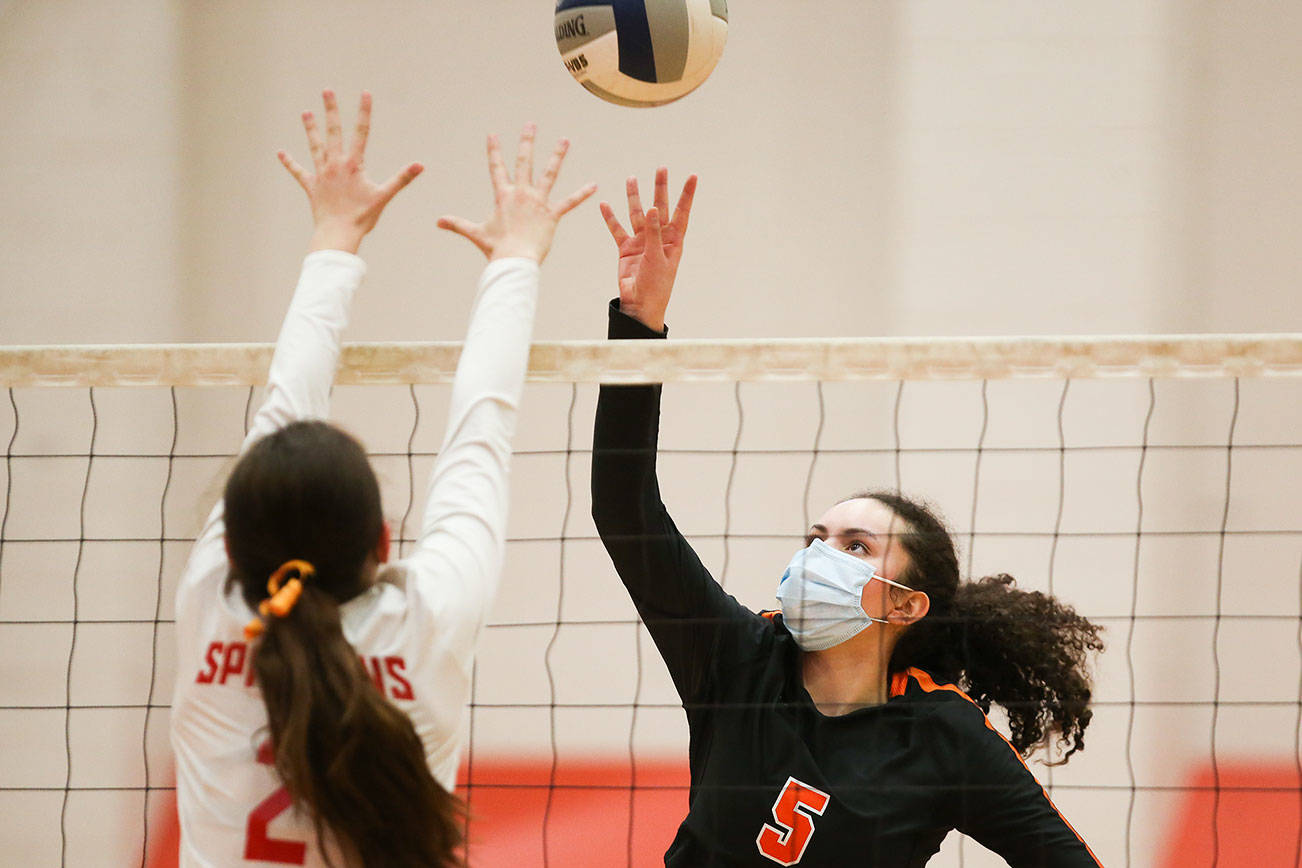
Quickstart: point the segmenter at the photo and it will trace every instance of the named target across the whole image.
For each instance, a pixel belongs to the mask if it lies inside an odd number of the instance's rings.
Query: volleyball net
[[[537,343],[514,444],[509,542],[501,591],[478,655],[460,792],[470,806],[471,864],[657,865],[687,807],[686,723],[668,677],[609,563],[589,517],[589,462],[597,383],[663,382],[660,487],[674,518],[718,580],[748,607],[772,607],[777,580],[810,523],[833,501],[862,488],[897,488],[936,503],[954,530],[966,576],[1010,572],[1023,588],[1051,591],[1106,628],[1086,749],[1065,766],[1029,765],[1106,865],[1297,865],[1302,856],[1302,335],[1114,337]],[[265,345],[0,348],[0,443],[5,444],[0,532],[0,813],[0,847],[22,865],[165,864],[176,843],[167,712],[175,672],[172,600],[177,576],[253,414],[272,349]],[[368,446],[400,549],[412,545],[426,481],[442,437],[458,344],[356,344],[345,347],[331,416]],[[1003,864],[976,845],[951,835],[934,866]]]

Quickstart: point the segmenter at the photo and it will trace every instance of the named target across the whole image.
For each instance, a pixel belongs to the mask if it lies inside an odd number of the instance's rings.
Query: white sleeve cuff
[[[333,249],[311,251],[304,259],[304,266],[311,264],[329,265],[329,264],[345,266],[358,271],[359,276],[364,276],[367,269],[365,262],[360,256],[346,251]]]
[[[527,257],[508,257],[490,261],[485,267],[480,280],[481,287],[502,272],[517,270],[527,273],[540,273],[539,263]]]

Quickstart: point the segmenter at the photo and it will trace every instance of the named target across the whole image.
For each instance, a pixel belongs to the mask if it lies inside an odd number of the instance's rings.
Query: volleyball
[[[558,0],[555,12],[555,36],[564,64],[575,79],[591,92],[609,102],[624,106],[649,107],[665,104],[685,96],[706,80],[720,59],[726,42],[728,18],[726,0]]]

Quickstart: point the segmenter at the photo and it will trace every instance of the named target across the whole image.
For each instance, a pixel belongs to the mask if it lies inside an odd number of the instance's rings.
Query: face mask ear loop
[[[893,587],[914,593],[915,589],[876,573],[875,569],[872,578],[882,582]]]

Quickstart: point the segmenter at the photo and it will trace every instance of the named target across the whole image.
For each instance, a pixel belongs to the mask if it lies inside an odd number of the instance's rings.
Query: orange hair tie
[[[271,616],[282,618],[290,613],[301,596],[303,588],[302,581],[314,576],[316,570],[310,562],[294,559],[283,563],[270,577],[267,585],[269,597],[260,603],[258,609],[260,617],[254,618],[244,628],[245,639],[251,641],[265,632],[267,618]],[[282,580],[291,571],[297,572],[298,577],[290,579],[282,585]]]

